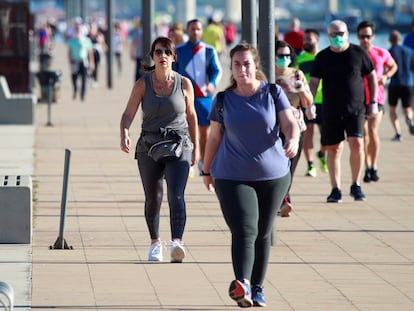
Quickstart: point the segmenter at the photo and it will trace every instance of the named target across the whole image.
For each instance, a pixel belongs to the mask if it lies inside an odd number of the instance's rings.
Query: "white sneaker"
[[[195,174],[194,170],[194,166],[190,166],[189,173],[189,178],[194,178]]]
[[[149,261],[163,261],[163,245],[161,241],[157,241],[157,242],[151,244],[150,246],[148,258]]]
[[[170,262],[175,263],[181,263],[183,260],[185,256],[185,250],[183,246],[183,243],[177,240],[175,240],[171,242],[170,255]]]

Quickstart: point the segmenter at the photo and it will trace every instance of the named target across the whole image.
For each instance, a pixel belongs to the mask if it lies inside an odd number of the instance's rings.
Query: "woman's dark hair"
[[[231,60],[230,65],[230,69],[231,69],[233,57],[235,53],[248,51],[252,54],[253,58],[255,64],[257,69],[256,72],[256,79],[266,81],[267,83],[267,79],[262,69],[259,55],[256,49],[250,44],[245,41],[242,41],[233,48],[231,49],[230,54],[230,58]],[[230,83],[229,87],[226,88],[226,90],[231,90],[236,88],[237,87],[237,83],[234,78],[232,74],[231,73],[230,79]]]
[[[172,40],[170,38],[161,36],[154,40],[151,46],[151,51],[150,49],[149,55],[151,59],[153,58],[156,45],[160,45],[164,48],[166,49],[170,49],[173,53],[174,61],[177,61],[177,54],[176,47]],[[151,64],[148,64],[144,61],[142,65],[145,71],[151,71],[155,69],[155,65]]]
[[[293,48],[286,42],[281,40],[277,40],[275,44],[275,55],[277,55],[277,51],[279,48],[283,48],[288,47],[290,52],[291,62],[289,66],[290,67],[295,67],[296,65],[297,60],[296,59],[296,54]]]

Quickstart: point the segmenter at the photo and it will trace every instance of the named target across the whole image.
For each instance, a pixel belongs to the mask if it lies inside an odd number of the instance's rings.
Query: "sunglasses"
[[[342,36],[340,37],[344,36],[345,32],[339,31],[337,32],[333,32],[329,33],[329,36],[331,37]]]
[[[289,58],[292,56],[289,54],[277,54],[277,58],[284,58],[285,57]]]
[[[173,53],[171,49],[167,49],[163,50],[164,49],[155,49],[154,51],[155,55],[160,56],[164,53],[165,53],[165,55],[169,56],[173,55]]]
[[[366,35],[362,34],[357,36],[359,37],[357,38],[362,39],[370,39],[374,36],[370,35]]]

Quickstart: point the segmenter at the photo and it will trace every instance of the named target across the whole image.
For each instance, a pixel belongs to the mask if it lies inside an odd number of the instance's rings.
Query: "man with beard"
[[[317,171],[313,161],[313,154],[314,146],[313,142],[314,128],[315,123],[320,129],[321,121],[322,89],[322,83],[320,83],[314,98],[314,102],[316,110],[316,119],[309,120],[305,114],[305,120],[307,128],[304,139],[303,149],[308,165],[304,176],[309,176],[316,177]],[[306,29],[304,32],[303,44],[304,50],[297,58],[297,67],[305,74],[308,84],[310,81],[310,74],[316,55],[319,50],[319,32],[315,29]],[[320,169],[322,172],[327,173],[328,169],[326,161],[325,147],[321,145],[320,149],[317,153]]]

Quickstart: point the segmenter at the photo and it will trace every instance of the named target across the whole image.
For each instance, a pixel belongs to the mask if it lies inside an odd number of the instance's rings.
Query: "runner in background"
[[[320,132],[321,122],[321,115],[322,111],[321,107],[322,103],[322,83],[320,83],[314,97],[314,101],[316,112],[316,118],[311,120],[308,119],[305,113],[305,120],[307,127],[305,134],[303,146],[303,150],[307,163],[307,169],[305,173],[305,176],[317,177],[317,171],[313,159],[314,147],[313,138],[315,125],[317,125]],[[319,43],[320,33],[315,29],[305,29],[303,43],[304,50],[297,58],[298,68],[305,74],[308,84],[310,80],[310,74],[314,60],[319,50]],[[327,173],[328,169],[326,161],[326,148],[321,145],[319,151],[316,153],[319,160],[319,167],[322,172]]]

